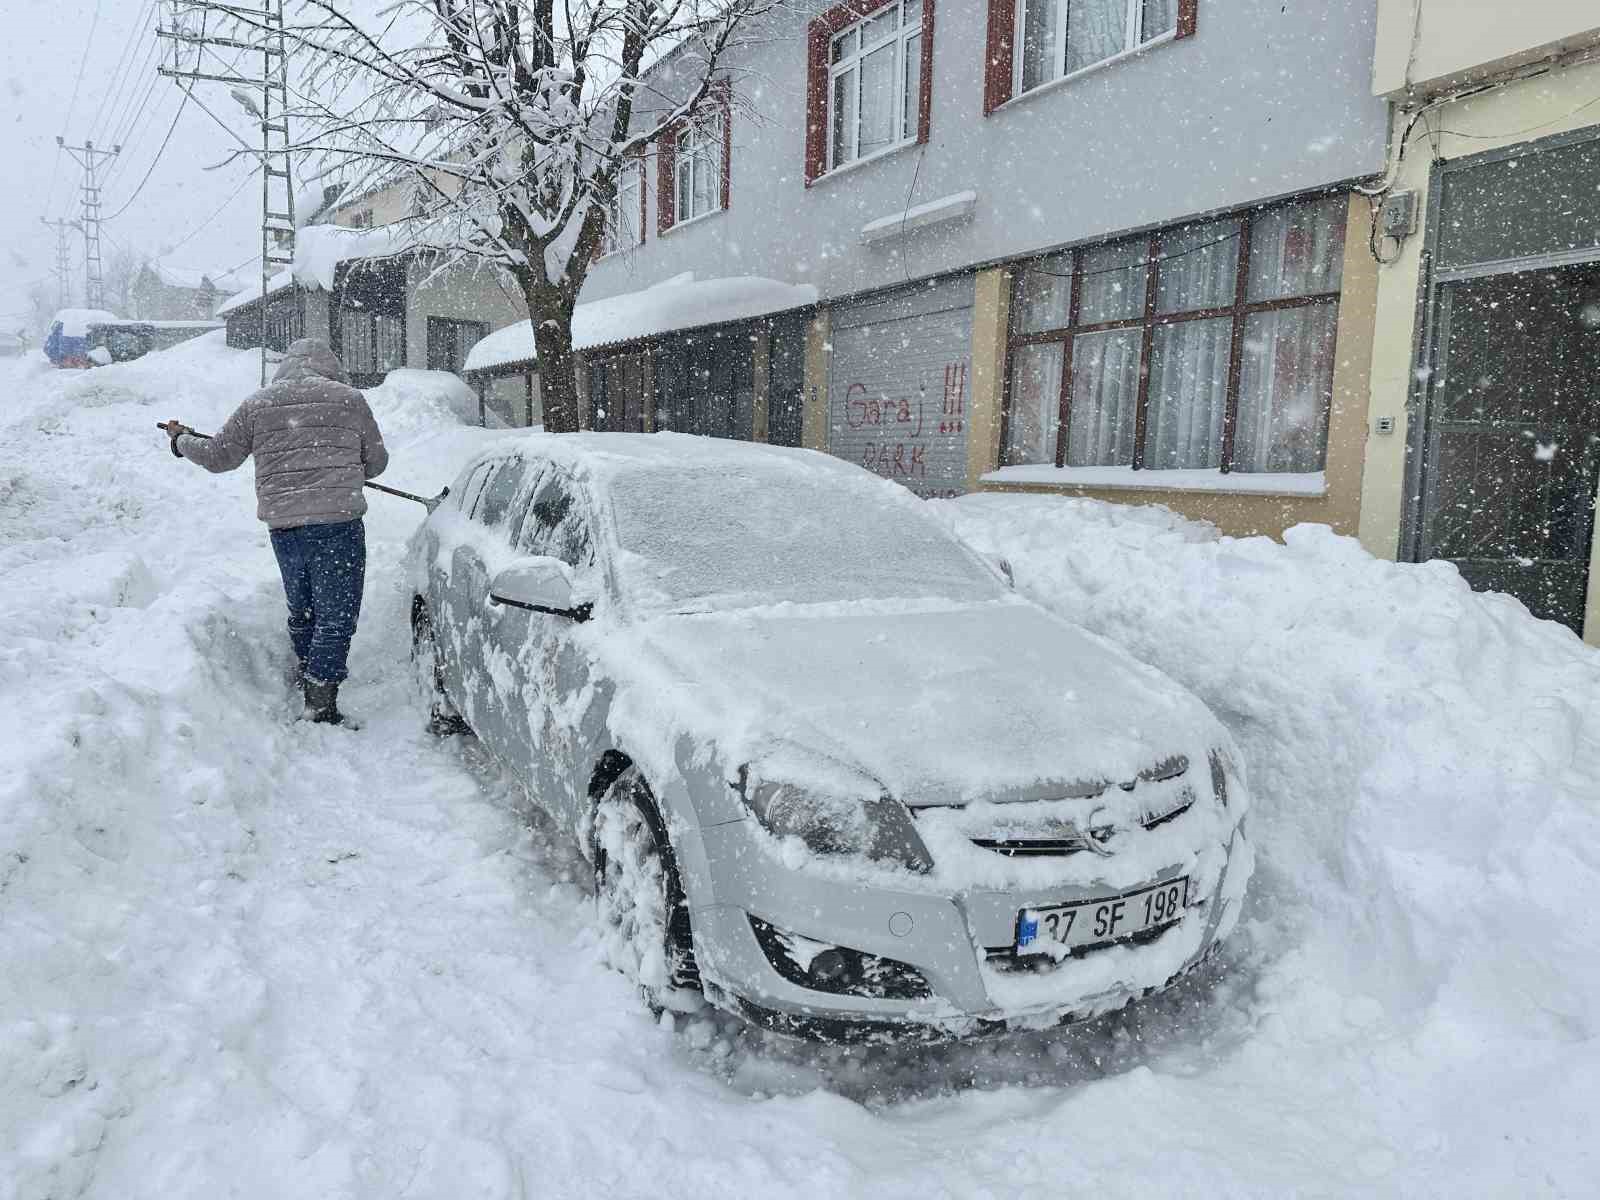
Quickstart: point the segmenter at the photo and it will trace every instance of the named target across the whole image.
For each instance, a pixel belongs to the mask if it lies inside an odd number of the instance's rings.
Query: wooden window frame
[[[1229,359],[1220,450],[1220,473],[1231,474],[1242,376],[1245,319],[1254,314],[1326,305],[1338,308],[1343,289],[1253,301],[1248,300],[1250,244],[1254,222],[1264,215],[1338,193],[1304,195],[1282,203],[1206,218],[1204,222],[1187,222],[1150,233],[1145,239],[1146,290],[1141,316],[1079,324],[1084,255],[1107,246],[1135,243],[1138,238],[1117,238],[1071,249],[1072,274],[1067,324],[1042,331],[1020,332],[1015,327],[1021,311],[1020,290],[1027,285],[1028,264],[1019,264],[1012,279],[1011,321],[1008,331],[1000,442],[1003,459],[1009,443],[1015,353],[1020,347],[1063,342],[1060,390],[1053,466],[1065,467],[1072,396],[1072,356],[1077,336],[1119,329],[1142,329],[1132,468],[1159,473],[1160,469],[1145,467],[1145,442],[1149,424],[1151,367],[1155,330],[1163,325],[1230,317]],[[1233,302],[1223,306],[1172,313],[1158,313],[1161,235],[1190,225],[1238,218],[1239,251],[1236,264]],[[1324,396],[1322,416],[1325,428],[1332,402]]]
[[[696,117],[692,115],[676,122],[656,140],[658,237],[682,225],[726,211],[731,207],[732,86],[728,79],[717,79],[708,88],[704,116],[714,116],[721,124],[719,207],[704,213],[681,219],[677,211],[676,195],[679,140],[695,125]]]
[[[646,230],[648,182],[644,159],[641,154],[630,154],[618,169],[616,198],[604,208],[604,225],[594,256],[596,260],[637,248],[646,242]],[[635,172],[638,179],[638,215],[633,239],[624,244],[620,239],[621,228],[614,228],[613,213],[620,219],[615,224],[620,225],[621,203],[621,181],[626,172]]]
[[[1012,99],[1091,70],[1125,56],[1135,54],[1154,43],[1142,41],[1079,71],[1058,75],[1026,92],[1021,91],[1019,85],[1021,69],[1018,18],[1021,0],[989,0],[983,79],[983,112],[987,117]],[[1197,30],[1198,0],[1178,0],[1175,27],[1171,40],[1183,40],[1194,36]],[[1138,0],[1129,0],[1130,10]]]
[[[807,188],[833,171],[846,168],[863,159],[856,159],[835,169],[828,166],[831,121],[830,114],[832,65],[830,51],[835,36],[871,17],[898,0],[845,0],[812,19],[807,28],[807,77],[804,181]],[[903,146],[928,143],[931,131],[931,114],[935,0],[923,0],[921,19],[920,68],[916,138],[898,141],[875,156]]]

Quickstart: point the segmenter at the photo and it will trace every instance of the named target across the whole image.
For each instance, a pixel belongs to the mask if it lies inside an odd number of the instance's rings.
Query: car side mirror
[[[493,604],[500,604],[581,621],[589,620],[593,604],[575,599],[572,569],[565,563],[553,557],[541,556],[524,560],[499,572],[489,584],[489,601]]]
[[[996,557],[993,561],[999,572],[1003,577],[1008,587],[1015,588],[1015,581],[1013,568],[1009,560],[1003,557]]]

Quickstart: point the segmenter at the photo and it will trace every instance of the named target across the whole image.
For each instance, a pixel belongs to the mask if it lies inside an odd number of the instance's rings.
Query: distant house
[[[295,265],[269,280],[264,293],[260,280],[222,304],[218,315],[226,321],[228,345],[245,349],[262,345],[279,352],[299,336],[322,337],[337,350],[357,387],[375,386],[394,368],[441,369],[465,376],[467,355],[480,338],[526,317],[526,308],[512,280],[494,265],[470,261],[446,262],[436,253],[415,245],[412,232],[404,222],[371,228],[318,224],[299,230]],[[505,422],[525,426],[538,416],[524,405]]]
[[[248,287],[247,281],[230,272],[206,272],[150,262],[140,269],[129,289],[129,316],[147,320],[208,320],[215,316],[222,301]]]

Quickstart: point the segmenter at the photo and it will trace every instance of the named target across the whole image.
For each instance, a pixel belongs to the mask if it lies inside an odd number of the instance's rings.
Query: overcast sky
[[[184,96],[171,80],[155,78],[154,0],[0,0],[7,36],[0,44],[0,85],[8,104],[0,140],[0,159],[6,184],[0,195],[0,329],[16,328],[25,321],[27,285],[36,279],[54,280],[55,236],[39,219],[79,216],[80,168],[56,146],[57,134],[80,146],[88,138],[101,147],[122,139],[122,154],[104,173],[102,192],[106,217],[132,201],[131,208],[104,225],[104,253],[119,245],[186,268],[259,270],[260,185],[246,178],[254,164],[242,160],[214,172],[204,168],[222,160],[236,142],[194,103],[177,115]],[[196,96],[252,142],[259,136],[222,84],[202,84]],[[70,234],[74,305],[82,301],[82,236]],[[154,163],[154,171],[135,199],[134,192]],[[157,162],[158,151],[170,128],[171,140]]]

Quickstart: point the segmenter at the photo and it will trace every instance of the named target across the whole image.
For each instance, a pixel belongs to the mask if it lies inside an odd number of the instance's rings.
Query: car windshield
[[[750,473],[662,468],[629,473],[614,481],[611,491],[620,547],[619,570],[624,592],[641,607],[683,611],[751,607],[784,602],[811,604],[882,599],[975,602],[1003,595],[1004,588],[928,515],[884,496],[876,486],[807,471]]]

